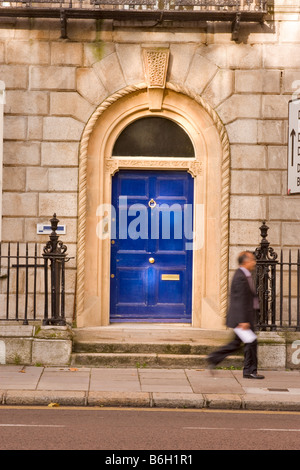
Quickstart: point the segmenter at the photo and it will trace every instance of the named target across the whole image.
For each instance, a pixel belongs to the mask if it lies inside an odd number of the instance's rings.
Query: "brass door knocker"
[[[152,199],[148,202],[148,206],[152,209],[156,207],[156,201],[155,203],[154,199]]]

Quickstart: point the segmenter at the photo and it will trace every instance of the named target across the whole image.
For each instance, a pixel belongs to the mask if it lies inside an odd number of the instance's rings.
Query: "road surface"
[[[266,412],[205,410],[185,410],[102,408],[30,408],[0,407],[0,450],[97,450],[114,451],[116,456],[116,451],[135,450],[179,451],[187,456],[189,450],[298,450],[300,446],[300,412]],[[113,454],[110,452],[101,452],[101,459]]]

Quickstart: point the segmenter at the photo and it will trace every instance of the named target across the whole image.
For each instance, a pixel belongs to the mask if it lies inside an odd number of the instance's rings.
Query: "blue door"
[[[112,188],[112,204],[114,208],[114,216],[112,217],[114,237],[111,241],[111,290],[110,294],[111,314],[111,322],[129,321],[164,322],[191,322],[192,288],[192,257],[193,179],[189,173],[177,171],[125,171],[120,171],[113,177]]]

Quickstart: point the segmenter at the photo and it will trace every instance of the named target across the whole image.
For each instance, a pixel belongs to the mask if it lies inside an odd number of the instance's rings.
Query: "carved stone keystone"
[[[148,90],[149,106],[150,111],[157,111],[161,110],[166,80],[169,58],[169,49],[166,47],[161,47],[151,48],[145,47],[143,50],[143,59],[145,76]]]

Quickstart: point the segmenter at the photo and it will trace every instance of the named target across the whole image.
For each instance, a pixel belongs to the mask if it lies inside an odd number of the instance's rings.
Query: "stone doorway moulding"
[[[96,110],[86,125],[81,142],[79,156],[79,190],[78,213],[76,312],[77,327],[104,326],[109,324],[110,247],[110,238],[98,237],[96,232],[101,215],[97,208],[111,203],[111,177],[120,169],[152,169],[185,170],[191,173],[194,178],[194,206],[199,208],[194,215],[196,242],[200,248],[193,252],[193,293],[192,326],[196,327],[222,329],[227,307],[229,230],[228,223],[229,212],[230,152],[228,137],[225,128],[217,114],[200,96],[181,86],[166,82],[160,110],[150,110],[148,85],[143,83],[126,87],[106,99]],[[154,115],[171,119],[184,128],[193,143],[195,150],[195,158],[144,158],[112,157],[112,150],[116,139],[125,127],[138,118]]]

